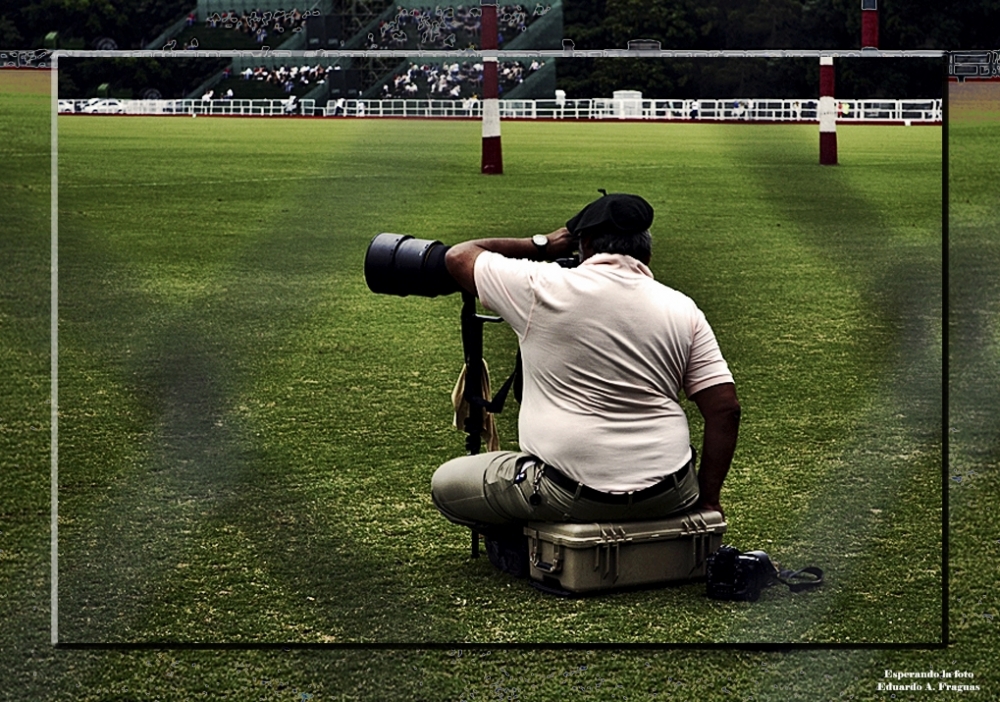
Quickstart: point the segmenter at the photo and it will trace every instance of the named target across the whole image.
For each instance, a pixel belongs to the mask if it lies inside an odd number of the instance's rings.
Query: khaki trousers
[[[508,525],[532,521],[559,522],[630,521],[658,519],[693,508],[699,497],[698,482],[694,466],[690,466],[686,474],[674,488],[630,504],[610,504],[585,498],[552,482],[541,473],[543,465],[537,458],[521,452],[497,451],[452,459],[440,467],[432,478],[432,499],[439,510],[452,522],[472,527],[488,525]],[[530,500],[536,485],[540,503],[534,506]],[[525,468],[523,480],[515,483],[515,478]]]

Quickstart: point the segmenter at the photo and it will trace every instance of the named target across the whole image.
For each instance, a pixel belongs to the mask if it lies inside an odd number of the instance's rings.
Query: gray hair
[[[591,239],[591,246],[595,253],[625,254],[642,261],[647,261],[651,258],[652,239],[649,229],[637,234],[625,234],[614,232],[606,232],[593,235]]]

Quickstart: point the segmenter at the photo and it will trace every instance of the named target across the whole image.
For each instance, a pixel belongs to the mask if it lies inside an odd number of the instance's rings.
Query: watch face
[[[543,247],[547,246],[548,242],[547,236],[539,234],[540,235],[534,235],[532,238],[534,244],[539,247]]]

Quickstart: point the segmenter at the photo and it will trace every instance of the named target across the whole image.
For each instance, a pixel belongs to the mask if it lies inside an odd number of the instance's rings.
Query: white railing
[[[818,100],[770,99],[752,100],[714,99],[692,100],[620,100],[599,98],[579,100],[499,100],[501,119],[635,120],[762,121],[817,121]],[[430,99],[419,100],[387,99],[383,100],[347,100],[340,104],[330,101],[322,113],[327,116],[478,118],[482,113],[482,101]],[[838,102],[838,122],[941,122],[942,106],[940,98],[919,100],[842,100]]]
[[[252,100],[246,99],[220,99],[212,100],[190,99],[162,100],[137,100],[103,99],[94,98],[89,100],[59,100],[59,113],[150,115],[175,115],[179,114],[239,116],[255,116],[312,115],[321,114],[323,110],[315,108],[315,100],[263,99]]]
[[[324,108],[315,106],[314,100],[126,100],[94,98],[90,100],[59,100],[59,113],[155,115],[185,114],[202,115],[275,116],[285,115],[371,117],[477,118],[482,117],[482,102],[478,100],[438,99],[332,100]],[[771,99],[629,100],[599,98],[580,100],[500,100],[501,119],[614,120],[643,120],[817,122],[818,100]],[[838,122],[939,123],[942,119],[941,99],[905,100],[843,100],[838,101]]]

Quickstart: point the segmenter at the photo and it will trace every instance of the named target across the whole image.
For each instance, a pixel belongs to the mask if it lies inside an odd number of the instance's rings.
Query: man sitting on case
[[[693,509],[721,510],[720,491],[734,455],[741,413],[733,378],[704,314],[689,297],[654,280],[650,270],[652,207],[640,196],[610,193],[591,203],[562,227],[546,236],[473,240],[453,246],[446,254],[445,265],[458,284],[503,318],[516,332],[523,359],[523,393],[519,418],[520,452],[496,451],[453,459],[440,467],[432,478],[432,501],[449,520],[488,534],[518,527],[529,521],[564,522],[627,521],[658,519]],[[679,401],[683,391],[705,417],[700,468],[697,472],[687,419]],[[569,269],[546,261],[569,255],[578,247],[581,264]]]

